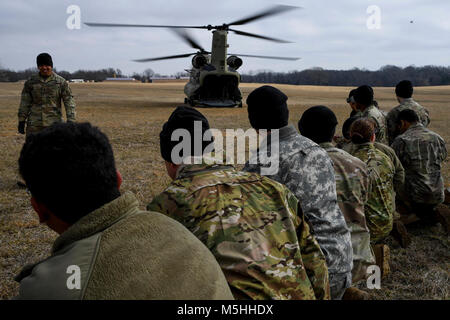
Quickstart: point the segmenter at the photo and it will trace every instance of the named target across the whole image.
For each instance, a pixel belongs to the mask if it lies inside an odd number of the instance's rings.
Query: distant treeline
[[[139,81],[153,77],[163,77],[163,75],[156,73],[151,69],[145,69],[142,74],[134,73],[131,75],[124,75],[120,69],[111,68],[96,70],[78,70],[74,72],[70,72],[62,70],[57,70],[55,67],[54,71],[61,76],[67,80],[72,79],[80,79],[94,81],[102,81],[108,78],[116,76],[117,77],[132,77]],[[34,74],[38,72],[37,68],[30,68],[25,70],[17,71],[13,71],[8,69],[4,69],[0,67],[0,82],[14,82],[28,79]],[[184,76],[189,75],[185,72],[179,72],[172,76]]]
[[[102,81],[109,77],[113,77],[114,75],[121,76],[120,70],[111,68],[107,68],[109,69],[104,69],[92,71],[86,70],[79,70],[72,73],[70,72],[55,69],[54,71],[58,74],[66,79],[82,79],[87,80]],[[0,69],[0,82],[15,82],[21,80],[25,80],[29,78],[33,74],[38,72],[37,68],[31,68],[26,70],[18,71],[14,71],[6,69]]]
[[[255,83],[272,83],[302,85],[357,86],[364,84],[368,84],[372,86],[394,86],[400,81],[406,79],[411,80],[415,86],[450,85],[450,67],[436,66],[427,66],[419,67],[411,66],[404,68],[389,65],[383,67],[376,71],[370,71],[362,69],[340,70],[325,70],[321,68],[314,68],[301,71],[295,71],[284,73],[269,71],[264,71],[247,74],[242,74],[242,82]],[[141,74],[123,75],[120,69],[109,68],[98,70],[78,70],[74,72],[54,70],[60,75],[66,79],[80,79],[98,81],[102,81],[109,77],[132,77],[138,80],[148,77],[163,75],[155,73],[151,69],[147,69]],[[16,71],[0,68],[0,82],[14,82],[27,79],[33,74],[37,72],[37,68],[32,68],[21,71]],[[180,72],[176,74],[183,76],[188,74]]]
[[[383,67],[376,71],[370,71],[356,68],[351,70],[325,70],[321,68],[314,68],[301,71],[294,71],[286,73],[267,71],[258,72],[253,74],[242,74],[242,82],[253,83],[271,83],[301,85],[357,86],[364,84],[375,86],[394,86],[400,81],[406,79],[410,80],[416,86],[450,85],[450,67],[434,66],[427,66],[419,67],[411,66],[404,68],[389,65]]]

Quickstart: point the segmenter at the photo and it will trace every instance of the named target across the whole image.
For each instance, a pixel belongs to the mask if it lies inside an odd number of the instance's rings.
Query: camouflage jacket
[[[300,135],[294,127],[290,125],[279,129],[279,169],[277,173],[268,177],[285,185],[292,191],[299,200],[303,211],[326,258],[330,275],[330,284],[333,285],[333,278],[334,274],[350,273],[352,269],[352,250],[350,232],[347,226],[343,215],[337,203],[336,188],[333,165],[325,150],[309,139]],[[263,165],[247,163],[243,170],[260,173]],[[270,138],[266,149],[262,148],[250,157],[263,157],[271,151]]]
[[[429,114],[428,110],[419,104],[411,98],[403,100],[401,104],[397,106],[390,110],[386,118],[387,131],[389,140],[389,144],[391,145],[398,134],[397,131],[397,126],[396,124],[399,113],[404,110],[409,109],[415,111],[418,116],[420,121],[424,127],[428,126],[430,122]]]
[[[347,225],[351,231],[351,236],[353,252],[353,262],[352,279],[354,283],[367,277],[366,269],[370,265],[375,264],[375,259],[370,244],[370,233],[368,229],[364,212],[364,207],[368,199],[369,178],[366,165],[362,161],[346,152],[335,147],[331,143],[321,143],[320,146],[326,150],[332,161],[335,172],[337,198],[339,206],[344,215]]]
[[[69,86],[67,81],[59,75],[53,73],[46,79],[42,78],[39,74],[33,75],[30,79],[25,82],[21,96],[21,100],[18,113],[18,117],[19,121],[27,121],[27,127],[45,127],[49,126],[55,122],[62,122],[61,99],[64,103],[66,113],[67,121],[75,121],[75,103]]]
[[[389,157],[393,164],[395,169],[394,180],[394,189],[396,192],[400,192],[403,190],[405,179],[405,171],[403,166],[395,151],[390,147],[382,143],[374,142],[373,144],[375,148],[383,152]],[[357,146],[351,142],[341,145],[343,150],[351,154],[352,154]]]
[[[383,239],[391,232],[393,224],[393,220],[395,209],[395,196],[393,182],[395,171],[394,165],[386,154],[375,148],[372,143],[366,143],[357,145],[352,155],[360,159],[367,165],[369,176],[369,187],[368,200],[365,207],[365,213],[366,219],[371,235],[371,242],[377,242]]]
[[[371,105],[363,111],[358,111],[356,115],[357,116],[368,118],[374,120],[376,124],[376,141],[382,143],[387,144],[388,142],[386,123],[386,118],[382,111],[373,105]]]
[[[411,126],[406,132],[396,138],[392,146],[402,163],[406,171],[405,186],[405,194],[408,198],[417,203],[432,204],[438,204],[443,202],[444,198],[444,185],[441,173],[441,165],[447,156],[447,152],[444,140],[437,134],[419,124]]]
[[[220,165],[180,165],[176,179],[159,195],[154,198],[147,208],[167,215],[181,222],[210,249],[222,268],[236,298],[267,299],[330,299],[328,273],[325,259],[305,220],[294,195],[284,186],[259,174],[236,171],[232,166]]]

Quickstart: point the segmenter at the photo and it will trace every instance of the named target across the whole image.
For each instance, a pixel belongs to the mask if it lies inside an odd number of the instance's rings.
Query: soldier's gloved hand
[[[23,134],[25,134],[25,121],[20,121],[18,125],[18,133]]]

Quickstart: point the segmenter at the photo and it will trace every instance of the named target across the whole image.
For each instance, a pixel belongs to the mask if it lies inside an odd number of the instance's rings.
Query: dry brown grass
[[[71,84],[77,103],[78,121],[88,121],[101,128],[109,137],[114,149],[117,166],[124,178],[122,189],[135,192],[143,209],[154,195],[162,191],[169,181],[160,158],[158,137],[161,126],[173,110],[184,99],[182,83],[135,84],[131,83],[103,83]],[[37,261],[47,256],[52,243],[56,237],[55,233],[40,225],[29,203],[29,196],[24,190],[17,187],[16,182],[18,178],[17,161],[24,137],[17,133],[17,111],[22,83],[0,83],[0,298],[9,299],[17,294],[18,286],[12,279],[24,264]],[[425,229],[412,230],[414,243],[407,249],[402,249],[391,239],[392,257],[392,274],[382,281],[382,289],[373,293],[376,299],[449,299],[449,238],[444,235],[441,226]],[[334,109],[341,124],[349,114],[349,109],[345,101],[349,87],[324,87],[276,85],[289,96],[291,122],[296,124],[305,108],[322,103]],[[449,113],[450,86],[417,88],[415,98],[431,111],[431,129],[439,133],[446,141],[450,141]],[[245,107],[241,109],[200,109],[208,118],[213,128],[250,128]],[[396,105],[392,88],[375,88],[375,95],[382,109],[387,110]],[[241,88],[245,98],[258,84],[243,84]],[[442,172],[447,182],[450,176],[450,167],[447,159]]]

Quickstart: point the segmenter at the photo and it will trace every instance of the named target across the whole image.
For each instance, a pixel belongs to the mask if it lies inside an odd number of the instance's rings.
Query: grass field
[[[90,121],[107,134],[113,146],[117,166],[124,179],[122,190],[135,192],[143,207],[168,184],[169,180],[159,154],[159,131],[174,108],[184,100],[183,83],[162,83],[144,84],[122,83],[70,84],[77,103],[77,121]],[[16,186],[18,175],[17,159],[25,137],[17,133],[17,112],[23,83],[0,83],[0,294],[0,299],[9,299],[18,294],[18,287],[13,278],[25,264],[35,262],[48,256],[51,245],[57,235],[40,224],[31,207],[28,193]],[[388,239],[391,249],[392,260],[391,265],[392,273],[382,281],[382,288],[371,292],[376,299],[450,299],[450,267],[449,240],[439,225],[428,229],[412,228],[413,242],[407,249],[400,248],[394,240]],[[345,101],[350,87],[326,87],[275,85],[289,96],[290,122],[296,125],[303,111],[313,105],[325,105],[333,109],[340,123],[338,130],[351,111]],[[416,88],[415,99],[428,108],[431,116],[431,129],[441,135],[446,141],[450,142],[450,86]],[[212,127],[221,129],[230,128],[250,128],[245,106],[241,109],[199,109],[208,118]],[[382,110],[388,110],[396,105],[393,88],[374,88],[376,98]],[[259,84],[243,84],[241,88],[244,98]],[[450,178],[450,168],[448,158],[444,164],[443,173],[446,183]]]

